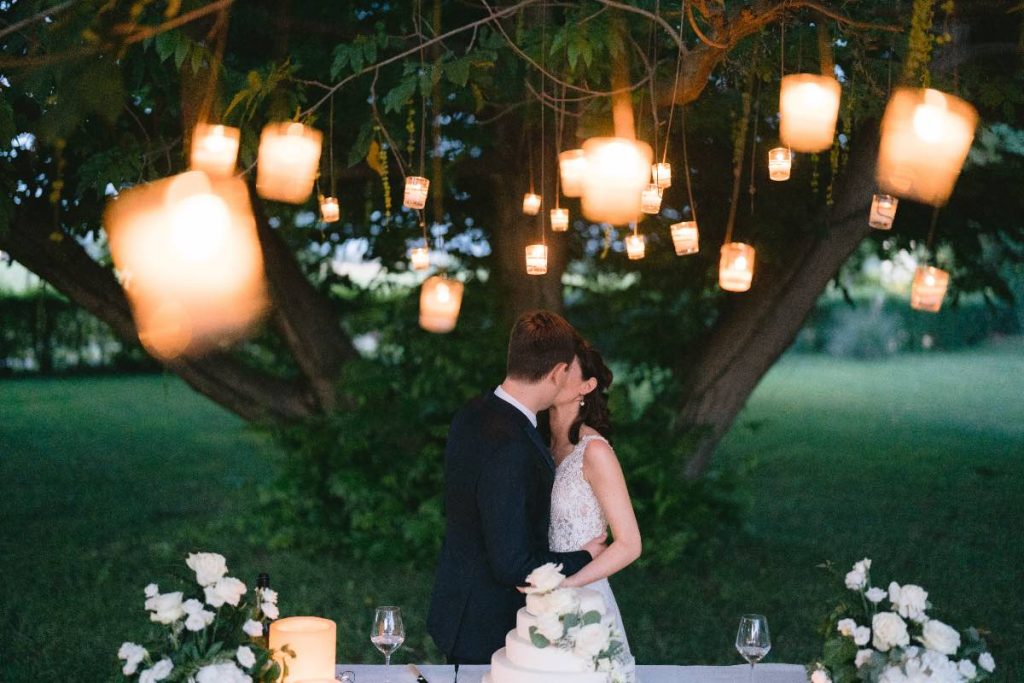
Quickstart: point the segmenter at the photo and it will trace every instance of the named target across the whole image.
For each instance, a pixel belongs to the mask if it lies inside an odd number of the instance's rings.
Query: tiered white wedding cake
[[[484,676],[483,683],[619,683],[626,680],[618,655],[622,652],[622,642],[615,633],[613,621],[608,618],[606,605],[600,593],[586,589],[558,588],[565,577],[560,573],[561,567],[550,564],[540,568],[530,575],[526,607],[518,611],[516,628],[507,634],[505,645],[492,656],[490,673]]]

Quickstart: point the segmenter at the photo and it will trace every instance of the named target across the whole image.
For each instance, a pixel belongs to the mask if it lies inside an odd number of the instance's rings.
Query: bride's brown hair
[[[580,339],[577,343],[576,356],[579,360],[582,378],[586,380],[593,378],[598,382],[593,391],[582,397],[583,404],[580,408],[577,418],[571,425],[569,431],[569,441],[574,445],[579,444],[581,427],[586,424],[610,441],[612,426],[607,394],[613,381],[613,374],[604,361],[600,353],[585,340]],[[551,443],[551,435],[548,411],[543,411],[539,416],[539,429],[546,442]]]

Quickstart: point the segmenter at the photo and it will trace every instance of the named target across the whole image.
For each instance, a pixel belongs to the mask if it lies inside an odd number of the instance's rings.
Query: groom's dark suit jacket
[[[451,662],[488,664],[494,651],[504,646],[505,634],[515,626],[516,614],[526,600],[516,589],[535,568],[549,562],[562,564],[565,575],[574,574],[591,560],[588,552],[555,553],[548,550],[550,500],[555,468],[552,457],[529,419],[512,405],[491,393],[472,401],[455,416],[450,429],[445,454],[445,492],[446,526],[428,617],[428,631]]]

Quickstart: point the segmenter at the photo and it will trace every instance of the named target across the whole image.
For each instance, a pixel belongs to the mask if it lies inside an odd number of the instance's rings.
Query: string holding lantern
[[[645,237],[636,231],[625,238],[625,243],[628,260],[640,260],[644,258],[646,254],[646,244]]]
[[[548,249],[545,244],[540,243],[527,246],[525,250],[526,266],[526,271],[528,275],[543,275],[547,273],[548,265]]]
[[[880,144],[876,172],[879,187],[882,192],[936,206],[944,205],[951,194],[970,149],[979,115],[972,105],[957,97],[932,89],[897,88],[890,99],[882,119]]]
[[[754,248],[748,244],[736,242],[731,242],[723,245],[720,252],[720,263],[719,284],[722,289],[731,292],[745,292],[750,289],[752,282],[756,253]]]
[[[426,331],[441,334],[451,332],[457,324],[464,292],[464,286],[462,282],[455,280],[451,280],[439,275],[435,275],[427,279],[421,287],[419,324]]]
[[[652,165],[652,179],[654,184],[660,189],[665,189],[671,186],[672,182],[672,168],[670,163],[664,162],[660,162]]]
[[[430,265],[430,255],[428,247],[418,247],[410,250],[410,267],[415,271],[421,271],[429,269]]]
[[[421,210],[425,207],[429,192],[430,180],[421,176],[408,176],[405,181],[403,197],[403,205],[407,208],[415,210]]]
[[[892,226],[898,205],[898,199],[892,195],[876,193],[873,196],[869,217],[869,227],[880,230],[890,230]]]
[[[322,222],[329,223],[337,222],[340,218],[340,205],[337,197],[329,196],[321,196],[319,202]]]
[[[191,170],[202,171],[212,176],[225,176],[230,175],[235,171],[240,141],[240,129],[217,124],[200,123],[196,125],[191,141],[190,164]]]
[[[602,137],[588,139],[583,146],[586,159],[586,172],[583,183],[582,208],[585,217],[596,222],[605,222],[615,225],[623,225],[637,221],[641,196],[648,182],[653,151],[648,144],[631,139]]]
[[[694,254],[699,252],[699,232],[697,222],[694,220],[675,223],[669,227],[676,255],[681,256]]]
[[[586,159],[583,149],[573,149],[562,152],[558,155],[559,165],[560,181],[562,192],[566,197],[581,197],[583,190],[583,183],[586,172]]]
[[[265,199],[296,204],[304,203],[311,195],[317,174],[322,144],[322,134],[317,130],[297,122],[284,122],[266,125],[261,134],[258,156],[256,186],[258,194]]]
[[[524,214],[530,216],[535,216],[539,213],[542,202],[541,195],[531,192],[524,194],[522,209]]]
[[[834,77],[803,73],[783,77],[781,81],[779,110],[780,114],[780,138],[786,147],[799,152],[819,152],[832,147],[838,116],[841,92],[840,84]]]
[[[790,179],[793,158],[792,151],[786,147],[778,147],[769,150],[768,155],[769,178],[773,181],[785,181]]]
[[[915,272],[911,293],[911,308],[927,312],[938,312],[941,308],[948,286],[950,277],[948,272],[933,266],[919,266]]]
[[[641,192],[641,212],[652,215],[657,215],[660,211],[663,194],[661,189],[655,184],[650,184]]]
[[[553,232],[567,232],[569,225],[569,212],[567,208],[557,208],[551,209],[550,214],[550,218],[551,228]]]

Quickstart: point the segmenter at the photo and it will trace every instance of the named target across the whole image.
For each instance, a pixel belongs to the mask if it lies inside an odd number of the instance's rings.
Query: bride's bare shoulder
[[[599,466],[610,461],[617,461],[614,451],[611,446],[600,433],[589,427],[585,427],[581,432],[581,437],[601,437],[589,439],[584,450],[584,460]]]

